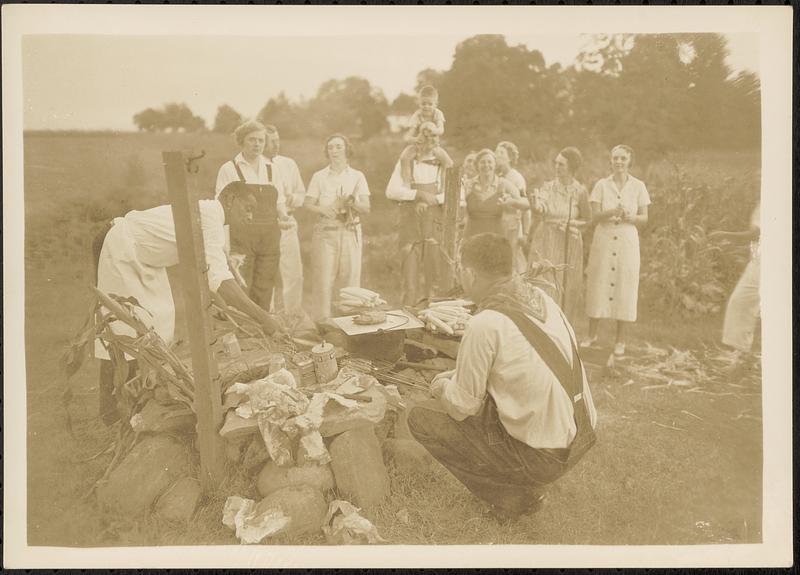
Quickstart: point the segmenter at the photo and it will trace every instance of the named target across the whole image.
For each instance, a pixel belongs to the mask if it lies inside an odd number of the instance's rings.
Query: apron
[[[440,243],[443,226],[443,210],[441,205],[430,206],[421,216],[417,214],[415,208],[416,202],[399,202],[401,207],[400,222],[398,233],[401,251],[405,246],[409,246],[402,263],[404,280],[403,297],[404,304],[413,305],[422,297],[431,297],[437,287],[440,273]],[[440,162],[433,160],[419,160],[419,162],[437,166],[436,178],[434,182],[441,191],[443,174]],[[414,157],[411,161],[411,172],[413,177],[415,164],[418,160]]]
[[[173,341],[175,325],[175,311],[171,288],[166,269],[162,267],[155,267],[142,263],[136,252],[136,245],[124,218],[116,218],[104,238],[97,266],[97,288],[106,293],[135,298],[141,307],[134,308],[134,312],[148,327],[152,327],[168,345]],[[124,335],[135,336],[135,331],[125,323],[117,321],[110,324],[114,333]],[[99,359],[110,359],[108,353],[100,340],[95,340],[95,357]]]

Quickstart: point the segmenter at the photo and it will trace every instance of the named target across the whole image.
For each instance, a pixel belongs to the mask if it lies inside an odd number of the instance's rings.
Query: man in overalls
[[[462,246],[459,277],[467,296],[479,304],[479,310],[469,322],[460,346],[455,370],[439,374],[431,384],[432,400],[419,404],[410,411],[408,422],[412,435],[441,463],[474,494],[490,504],[493,513],[503,519],[509,519],[539,508],[543,499],[543,487],[559,477],[580,459],[595,441],[594,429],[596,414],[586,376],[576,347],[574,334],[560,308],[545,292],[513,274],[511,245],[508,240],[499,235],[487,233],[468,238]]]
[[[230,229],[230,254],[244,254],[248,269],[249,297],[265,310],[269,311],[279,275],[281,224],[289,221],[284,199],[273,183],[272,163],[267,161],[263,154],[267,138],[266,126],[256,121],[249,121],[236,128],[234,135],[241,150],[234,159],[222,165],[219,171],[216,184],[216,197],[229,185],[248,189],[258,201],[252,222],[247,224],[231,224]]]

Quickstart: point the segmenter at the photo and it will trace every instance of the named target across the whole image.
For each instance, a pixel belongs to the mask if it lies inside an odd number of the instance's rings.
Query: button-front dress
[[[604,318],[635,322],[637,314],[640,257],[638,228],[633,224],[628,222],[616,223],[607,220],[597,225],[591,247],[587,271],[586,313],[591,318]],[[651,203],[645,183],[630,175],[621,189],[617,188],[612,176],[599,180],[590,195],[589,201],[599,203],[601,212],[622,206],[627,215],[636,215],[639,209]]]

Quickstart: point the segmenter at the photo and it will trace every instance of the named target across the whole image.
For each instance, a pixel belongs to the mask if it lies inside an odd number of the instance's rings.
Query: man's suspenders
[[[507,308],[503,306],[485,308],[504,314],[511,319],[555,376],[567,394],[572,400],[577,431],[575,436],[569,447],[568,466],[574,463],[596,442],[596,437],[590,421],[588,410],[583,395],[583,387],[582,364],[573,338],[570,337],[573,361],[571,366],[551,338],[537,325],[521,312]]]

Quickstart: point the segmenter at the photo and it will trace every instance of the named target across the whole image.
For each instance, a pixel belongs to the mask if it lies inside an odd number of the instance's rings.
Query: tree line
[[[743,149],[758,146],[760,139],[760,81],[751,71],[733,74],[725,61],[729,51],[724,35],[701,33],[695,34],[615,34],[591,36],[572,66],[547,65],[542,54],[521,44],[509,45],[503,35],[478,35],[458,43],[449,70],[425,69],[418,74],[416,88],[432,83],[440,93],[439,103],[447,118],[446,139],[465,149],[502,139],[512,139],[522,148],[534,150],[577,142],[593,142],[607,146],[623,141],[646,154],[660,154],[679,149]],[[304,135],[323,136],[337,131],[365,139],[388,131],[388,114],[410,115],[416,107],[414,95],[402,93],[390,104],[381,90],[362,77],[326,80],[310,100],[291,101],[283,92],[268,100],[255,117],[280,127],[282,135],[289,138]],[[206,122],[192,114],[185,104],[169,104],[160,110],[148,109],[133,117],[140,130],[204,130]],[[229,134],[242,120],[242,114],[224,104],[217,111],[212,130]]]

